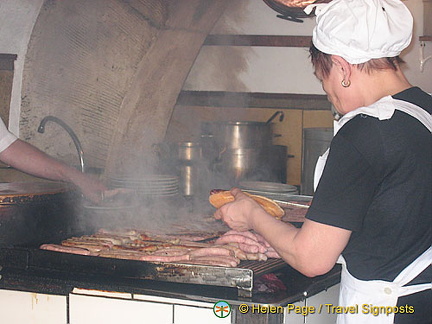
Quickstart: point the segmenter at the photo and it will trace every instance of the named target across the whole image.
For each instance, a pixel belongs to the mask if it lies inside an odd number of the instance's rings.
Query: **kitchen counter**
[[[0,268],[0,303],[7,311],[2,310],[1,320],[26,323],[31,318],[39,316],[40,320],[32,323],[47,323],[46,318],[52,318],[52,312],[56,313],[55,323],[75,324],[102,323],[116,323],[115,317],[122,319],[126,308],[129,317],[138,320],[150,309],[154,323],[212,323],[216,320],[220,323],[252,324],[303,323],[306,314],[287,313],[287,305],[304,309],[328,303],[337,303],[337,285],[340,279],[340,266],[336,266],[327,274],[309,279],[287,265],[273,272],[286,289],[272,292],[253,292],[252,297],[240,297],[236,288],[126,278],[75,272],[66,272],[7,267]],[[239,304],[254,306],[284,306],[284,313],[241,313]],[[222,300],[228,302],[233,309],[229,317],[222,319],[215,316],[213,308],[215,303]],[[331,323],[335,319],[327,313],[315,316],[317,323]],[[17,309],[28,317],[20,321],[16,320]],[[82,317],[89,312],[99,314],[96,323],[91,316]],[[172,314],[163,320],[161,318],[168,314]],[[136,309],[131,313],[130,308]],[[103,322],[101,316],[105,316]],[[330,293],[325,293],[329,289]]]

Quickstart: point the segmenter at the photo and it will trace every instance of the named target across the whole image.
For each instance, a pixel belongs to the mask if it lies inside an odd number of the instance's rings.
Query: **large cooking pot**
[[[65,184],[54,182],[16,182],[12,183],[0,183],[0,245],[10,245],[41,244],[48,240],[52,242],[58,240],[64,239],[76,231],[77,221],[77,216],[80,212],[80,196],[78,192],[73,190]]]
[[[201,136],[203,140],[209,139],[215,143],[220,147],[224,149],[247,149],[252,148],[256,149],[268,146],[272,144],[273,134],[272,124],[264,122],[244,121],[228,121],[224,122],[203,122],[201,125]]]
[[[214,169],[225,177],[224,181],[230,185],[238,185],[239,181],[247,179],[252,180],[273,181],[285,183],[287,178],[286,171],[288,154],[287,153],[287,146],[273,145],[262,150],[250,149],[238,149],[226,150],[220,154],[220,157],[213,166]]]
[[[253,149],[234,149],[232,150],[228,150],[223,153],[221,157],[221,170],[237,183],[241,179],[245,178],[249,173],[255,171],[262,162],[264,158],[259,150]]]
[[[273,126],[272,122],[278,115],[280,123],[284,118],[284,111],[276,111],[266,122],[250,121],[228,121],[206,122],[201,122],[201,140],[205,146],[209,146],[209,144],[215,145],[223,150],[240,149],[260,149],[272,145],[272,140],[275,135],[273,133]]]

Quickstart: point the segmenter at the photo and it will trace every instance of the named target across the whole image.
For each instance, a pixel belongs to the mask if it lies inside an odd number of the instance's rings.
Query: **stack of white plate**
[[[298,191],[297,187],[291,185],[280,183],[275,182],[253,181],[243,181],[239,183],[240,187],[243,190],[252,194],[260,195],[272,199],[279,200],[283,200],[287,199],[293,195],[298,195]]]
[[[137,177],[110,177],[109,182],[110,186],[114,188],[125,188],[134,190],[137,194],[149,196],[159,196],[163,197],[174,196],[178,195],[179,191],[179,182],[178,177],[170,175],[147,175],[149,176]]]

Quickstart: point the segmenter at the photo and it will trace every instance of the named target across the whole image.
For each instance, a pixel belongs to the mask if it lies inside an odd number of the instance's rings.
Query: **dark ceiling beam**
[[[215,91],[181,91],[176,103],[177,105],[184,106],[222,107],[249,108],[262,108],[285,109],[310,110],[331,110],[331,104],[327,99],[326,95],[308,94],[269,93],[256,93]]]
[[[208,35],[203,45],[208,46],[252,46],[275,47],[309,47],[311,43],[312,37],[310,36],[296,36],[262,35],[218,35],[214,34],[212,35]]]

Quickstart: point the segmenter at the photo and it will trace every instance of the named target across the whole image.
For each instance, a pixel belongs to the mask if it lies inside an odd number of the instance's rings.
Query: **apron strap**
[[[404,112],[410,115],[418,120],[431,132],[432,132],[432,116],[425,110],[411,103],[400,100],[395,99],[394,102],[396,109]]]
[[[342,264],[342,274],[341,283],[348,286],[352,289],[368,294],[370,293],[374,294],[379,292],[383,289],[391,288],[396,293],[398,297],[408,295],[429,289],[432,289],[432,283],[425,283],[406,286],[406,284],[416,277],[422,272],[431,264],[432,256],[432,247],[431,247],[417,258],[398,275],[393,282],[378,280],[372,280],[366,281],[357,279],[350,274],[347,268],[345,259],[341,254],[336,262]]]
[[[400,286],[404,286],[412,280],[419,274],[424,271],[427,267],[431,265],[432,257],[432,246],[422,254],[402,271],[395,279],[394,282],[400,284]]]
[[[431,289],[432,289],[432,283],[426,283],[424,284],[418,284],[410,286],[405,286],[401,287],[400,291],[399,296],[400,297],[412,294],[426,290]]]

